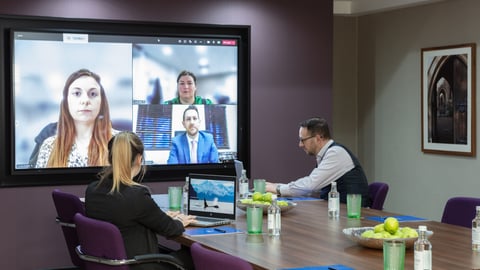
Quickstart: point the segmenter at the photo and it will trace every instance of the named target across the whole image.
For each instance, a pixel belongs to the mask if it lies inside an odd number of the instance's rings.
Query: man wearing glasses
[[[370,205],[370,199],[368,193],[368,182],[364,172],[357,158],[345,147],[335,142],[330,136],[329,128],[325,119],[321,118],[311,118],[300,123],[299,134],[299,146],[309,155],[315,156],[317,161],[317,165],[309,175],[298,179],[287,184],[273,183],[267,182],[266,191],[275,193],[279,196],[310,196],[314,193],[320,193],[320,199],[327,199],[332,182],[336,181],[338,190],[340,194],[340,202],[346,203],[346,199],[347,193],[351,193],[362,194],[362,206],[366,207]]]

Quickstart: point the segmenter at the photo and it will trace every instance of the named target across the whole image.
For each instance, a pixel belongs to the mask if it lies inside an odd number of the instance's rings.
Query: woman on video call
[[[100,82],[100,77],[96,74],[86,69],[80,69],[69,76],[64,86],[56,135],[47,138],[41,145],[35,167],[39,168],[50,167],[73,167],[96,166],[103,166],[108,164],[107,153],[107,144],[113,133],[110,117],[109,107],[105,92]]]
[[[205,105],[212,104],[212,100],[197,96],[196,80],[196,76],[192,72],[184,70],[185,71],[181,71],[177,78],[177,97],[171,100],[165,102],[165,104],[185,104],[189,105],[196,104],[203,104]]]

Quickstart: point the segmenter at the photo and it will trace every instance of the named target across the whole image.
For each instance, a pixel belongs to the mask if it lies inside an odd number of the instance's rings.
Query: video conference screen
[[[14,170],[20,171],[45,168],[45,163],[42,159],[42,146],[49,137],[60,136],[57,132],[63,91],[67,78],[76,71],[86,69],[99,76],[108,102],[113,135],[120,131],[133,131],[141,138],[145,146],[145,163],[149,165],[189,164],[188,158],[171,159],[172,144],[177,136],[185,136],[187,130],[184,117],[189,105],[172,102],[179,99],[179,84],[176,80],[182,71],[188,71],[196,77],[196,93],[197,101],[194,105],[197,113],[198,129],[213,139],[217,158],[209,160],[197,160],[198,163],[216,162],[220,163],[237,158],[238,102],[239,39],[234,36],[204,36],[200,37],[188,36],[151,36],[117,35],[40,31],[17,30],[12,32],[12,86],[13,126],[14,150],[12,154],[14,161]]]

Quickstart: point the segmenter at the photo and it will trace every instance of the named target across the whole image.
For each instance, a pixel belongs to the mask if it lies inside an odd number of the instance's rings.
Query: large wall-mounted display
[[[233,160],[240,159],[248,168],[249,154],[250,31],[249,26],[235,26],[89,20],[29,17],[0,17],[2,65],[0,100],[4,117],[0,142],[5,148],[0,154],[1,186],[71,184],[87,183],[95,179],[101,167],[107,165],[106,142],[119,131],[132,131],[140,136],[145,146],[145,164],[149,166],[146,181],[181,180],[189,173],[231,174],[235,172]],[[190,145],[191,137],[197,142],[195,146]],[[197,154],[190,157],[192,147]]]

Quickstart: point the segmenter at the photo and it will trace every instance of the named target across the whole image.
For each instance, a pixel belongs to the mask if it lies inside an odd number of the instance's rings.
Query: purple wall
[[[170,1],[138,0],[134,1],[122,0],[16,0],[9,4],[1,3],[0,14],[47,16],[75,18],[84,18],[220,24],[232,24],[251,25],[251,170],[248,174],[251,178],[260,177],[273,181],[284,182],[309,173],[315,161],[298,148],[298,122],[311,116],[322,116],[330,120],[332,115],[332,61],[333,1],[306,0],[299,2],[283,0],[276,1],[260,0],[204,0],[194,1],[182,0]],[[69,259],[60,229],[54,222],[55,212],[51,196],[52,187],[0,188],[0,215],[3,221],[0,226],[0,255],[0,269],[41,269],[70,265]],[[84,186],[63,186],[62,190],[83,196]],[[155,183],[150,185],[156,193],[165,192],[169,183]]]

